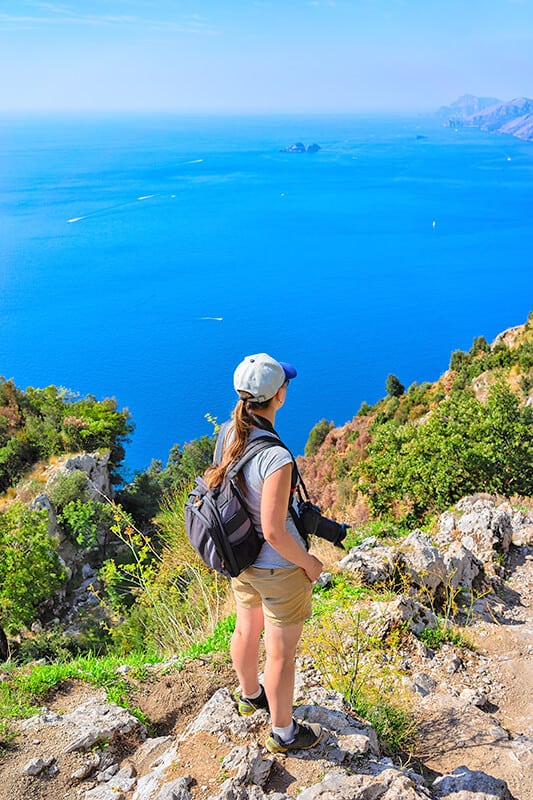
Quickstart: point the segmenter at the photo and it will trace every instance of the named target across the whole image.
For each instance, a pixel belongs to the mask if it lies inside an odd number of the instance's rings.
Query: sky
[[[465,93],[508,99],[533,95],[533,0],[107,0],[65,0],[61,2],[38,2],[34,0],[0,0],[0,111],[156,111],[204,113],[354,113],[368,111],[433,110]]]

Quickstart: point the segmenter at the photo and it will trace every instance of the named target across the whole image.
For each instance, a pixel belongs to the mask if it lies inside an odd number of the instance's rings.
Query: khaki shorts
[[[311,604],[312,584],[304,570],[299,567],[266,569],[253,567],[246,568],[238,577],[233,578],[231,582],[237,604],[245,608],[254,608],[262,605],[265,618],[273,625],[283,627],[303,622],[311,616]]]

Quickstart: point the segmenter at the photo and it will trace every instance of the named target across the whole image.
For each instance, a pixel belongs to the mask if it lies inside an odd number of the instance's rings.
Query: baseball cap
[[[256,402],[264,402],[271,399],[276,393],[286,380],[290,380],[297,376],[297,371],[291,364],[284,362],[279,362],[264,352],[253,355],[246,356],[236,369],[234,373],[234,387],[237,392],[243,391],[249,393]]]

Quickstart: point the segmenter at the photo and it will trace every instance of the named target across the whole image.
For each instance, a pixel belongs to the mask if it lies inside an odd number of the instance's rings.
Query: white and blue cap
[[[255,402],[266,402],[272,398],[285,382],[296,377],[297,371],[291,364],[277,361],[264,352],[253,355],[246,356],[242,362],[238,365],[234,373],[234,387],[237,392],[247,392]]]

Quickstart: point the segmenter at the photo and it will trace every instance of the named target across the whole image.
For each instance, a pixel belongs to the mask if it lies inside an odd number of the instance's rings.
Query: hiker
[[[241,480],[248,510],[256,527],[263,533],[265,541],[255,562],[231,581],[236,603],[236,625],[231,644],[231,656],[240,684],[242,694],[237,697],[239,712],[247,717],[261,707],[270,711],[272,728],[265,745],[270,752],[283,753],[289,750],[309,749],[317,744],[323,734],[319,725],[295,721],[292,716],[295,672],[295,653],[305,620],[310,616],[312,586],[321,573],[322,563],[309,552],[288,511],[293,477],[293,458],[286,448],[276,445],[263,450],[246,463],[241,472]],[[296,377],[296,370],[292,365],[274,360],[265,353],[245,357],[234,372],[234,386],[239,397],[230,422],[221,427],[213,464],[204,475],[210,488],[219,485],[228,468],[243,452],[248,441],[264,435],[266,431],[275,436],[274,424],[277,413],[285,403],[289,381]],[[263,630],[266,654],[263,688],[258,681],[259,643]]]

